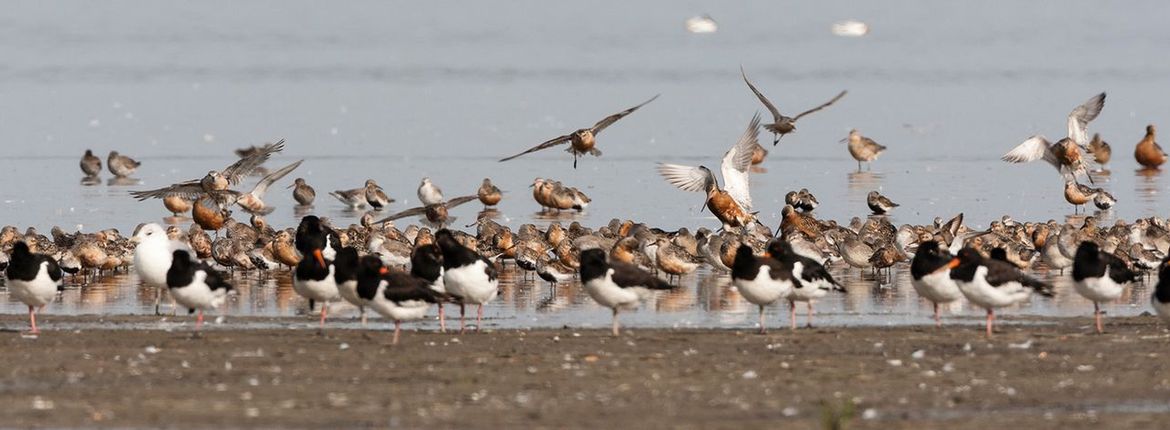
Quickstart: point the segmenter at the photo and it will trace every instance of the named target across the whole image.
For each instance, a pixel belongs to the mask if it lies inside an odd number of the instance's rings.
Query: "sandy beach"
[[[406,331],[399,346],[390,346],[390,332],[336,329],[318,333],[301,318],[279,319],[288,329],[211,329],[193,338],[189,325],[170,330],[122,330],[119,326],[156,323],[160,317],[46,317],[40,338],[29,338],[10,330],[0,335],[0,358],[5,370],[0,380],[0,422],[12,427],[112,427],[233,428],[237,427],[350,428],[356,427],[449,428],[529,427],[538,428],[585,428],[614,423],[651,428],[741,428],[785,425],[791,428],[822,428],[835,413],[848,428],[993,428],[999,426],[1046,428],[1160,428],[1170,410],[1170,379],[1164,354],[1170,343],[1170,333],[1152,316],[1109,320],[1106,335],[1092,334],[1088,317],[1021,321],[1009,318],[993,339],[987,341],[974,323],[949,327],[841,327],[772,331],[766,335],[727,330],[632,329],[615,339],[604,330],[507,330],[464,335]],[[24,328],[21,316],[3,316],[0,320],[8,328]],[[58,330],[53,325],[96,327]]]

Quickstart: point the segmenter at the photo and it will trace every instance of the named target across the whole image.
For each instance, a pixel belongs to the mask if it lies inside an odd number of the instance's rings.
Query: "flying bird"
[[[772,114],[774,122],[770,124],[764,124],[763,127],[774,134],[774,146],[786,134],[796,131],[796,121],[805,116],[823,109],[835,103],[846,95],[847,91],[842,91],[827,102],[813,108],[800,113],[794,117],[788,117],[783,115],[750,81],[741,66],[741,74],[745,82],[757,97]]]
[[[659,97],[655,96],[643,103],[604,118],[591,127],[577,130],[571,133],[554,138],[518,154],[498,160],[501,162],[510,160],[532,152],[538,151],[569,142],[571,146],[565,150],[573,155],[573,165],[576,169],[578,157],[588,154],[595,156],[601,156],[601,151],[595,148],[596,143],[595,138],[602,131],[616,122]]]
[[[1087,125],[1099,115],[1104,105],[1106,94],[1103,92],[1091,98],[1081,105],[1072,110],[1068,116],[1068,124],[1067,137],[1061,139],[1054,144],[1049,142],[1043,135],[1036,135],[1032,136],[1014,148],[1003,156],[1001,160],[1012,163],[1025,163],[1042,159],[1057,169],[1062,175],[1069,174],[1074,180],[1078,174],[1082,174],[1089,178],[1090,183],[1094,182],[1087,172],[1082,152],[1090,142],[1087,132]]]

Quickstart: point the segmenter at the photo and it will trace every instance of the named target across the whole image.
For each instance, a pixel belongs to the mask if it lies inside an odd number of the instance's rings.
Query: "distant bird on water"
[[[481,203],[486,207],[491,207],[496,205],[502,200],[502,193],[499,188],[492,184],[490,178],[484,178],[482,183],[477,192],[477,196]]]
[[[295,201],[301,206],[311,206],[315,200],[316,194],[315,189],[306,183],[306,181],[302,178],[296,178],[293,184],[288,187],[293,189],[293,196]]]
[[[1012,163],[1024,163],[1042,159],[1057,169],[1062,174],[1069,174],[1076,180],[1076,175],[1081,174],[1088,176],[1091,183],[1093,179],[1087,174],[1086,167],[1081,150],[1090,143],[1087,133],[1087,125],[1098,116],[1103,108],[1106,97],[1106,93],[1099,93],[1071,111],[1068,117],[1067,137],[1059,140],[1054,144],[1050,143],[1043,135],[1034,135],[1017,146],[1003,156],[1002,160]]]
[[[122,178],[128,177],[134,173],[141,163],[129,157],[120,154],[116,151],[111,151],[108,156],[107,163],[108,170],[117,177]]]
[[[1135,148],[1135,158],[1144,168],[1151,169],[1157,169],[1166,161],[1167,155],[1157,143],[1155,139],[1156,131],[1155,125],[1151,124],[1146,127],[1146,134]]]
[[[748,170],[751,164],[753,146],[758,144],[760,117],[757,113],[734,146],[725,153],[721,163],[721,171],[726,188],[721,189],[715,176],[709,169],[701,165],[697,167],[664,163],[659,164],[657,170],[670,184],[685,191],[705,192],[707,196],[705,205],[722,223],[725,230],[735,227],[745,227],[756,219],[750,212],[752,207]]]
[[[877,191],[870,191],[867,196],[867,205],[875,215],[884,215],[894,208],[900,206],[899,204],[893,202],[888,198],[882,195]]]
[[[595,138],[599,133],[619,120],[658,98],[658,95],[640,104],[604,118],[591,127],[577,130],[571,133],[554,138],[518,154],[498,160],[501,162],[510,160],[526,154],[570,142],[571,146],[565,150],[573,155],[573,167],[576,168],[578,157],[588,154],[595,156],[601,156],[601,151],[595,148]]]
[[[842,91],[832,99],[818,106],[800,113],[793,117],[789,117],[782,115],[778,109],[752,84],[741,66],[741,74],[745,82],[751,90],[770,112],[773,116],[774,122],[770,124],[763,124],[764,128],[774,134],[774,146],[783,136],[796,130],[796,121],[804,116],[821,110],[835,103],[846,95],[848,91]]]
[[[860,134],[856,129],[852,129],[846,138],[841,140],[841,142],[848,142],[848,149],[850,154],[858,163],[858,171],[861,171],[862,163],[874,161],[882,153],[888,148],[877,143],[873,140]]]
[[[374,179],[367,179],[363,187],[347,190],[339,190],[328,193],[353,209],[361,208],[368,204],[376,210],[380,210],[385,206],[395,201],[387,196],[381,186],[380,187]]]
[[[102,164],[101,159],[93,154],[91,150],[87,149],[80,161],[80,168],[87,177],[95,177],[99,175],[102,169]]]

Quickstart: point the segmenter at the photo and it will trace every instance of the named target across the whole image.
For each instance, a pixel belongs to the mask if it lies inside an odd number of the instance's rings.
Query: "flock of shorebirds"
[[[924,225],[893,225],[885,215],[899,206],[874,190],[866,198],[873,215],[843,224],[815,217],[818,200],[807,188],[787,192],[779,227],[774,231],[756,218],[750,194],[750,167],[763,161],[768,151],[757,142],[760,128],[773,134],[773,145],[796,130],[796,121],[842,100],[846,90],[820,105],[791,117],[783,115],[740,69],[746,85],[772,115],[772,123],[763,123],[758,113],[720,161],[721,182],[708,167],[661,163],[656,168],[667,182],[682,190],[706,193],[705,207],[721,222],[719,229],[665,231],[633,221],[616,219],[595,229],[577,223],[524,224],[515,230],[495,222],[487,209],[500,203],[504,194],[487,178],[475,193],[448,199],[430,178],[423,178],[416,191],[421,205],[376,219],[376,214],[394,202],[372,178],[360,187],[328,193],[351,209],[370,208],[356,225],[340,226],[313,215],[305,215],[296,228],[273,229],[263,217],[274,210],[263,200],[270,186],[297,169],[304,160],[270,171],[261,165],[284,148],[284,141],[236,150],[239,160],[224,169],[158,189],[130,192],[138,200],[159,199],[175,217],[190,212],[191,228],[143,222],[128,239],[112,228],[94,233],[68,233],[54,226],[48,238],[31,227],[23,233],[11,225],[0,230],[0,248],[10,296],[28,305],[31,331],[37,333],[36,312],[56,297],[66,273],[83,276],[131,267],[145,285],[169,292],[172,302],[197,312],[196,331],[202,326],[203,311],[222,307],[233,285],[224,271],[291,271],[294,290],[307,299],[311,311],[321,302],[319,326],[324,327],[331,302],[345,301],[359,307],[364,325],[368,308],[395,322],[394,342],[398,342],[400,322],[424,318],[436,304],[441,330],[446,331],[445,304],[460,308],[460,331],[464,331],[466,305],[478,305],[476,328],[482,323],[483,306],[499,292],[498,272],[508,263],[552,283],[579,281],[595,302],[612,310],[614,335],[619,334],[618,312],[634,308],[656,290],[675,289],[679,279],[704,266],[727,276],[744,299],[760,307],[759,331],[765,332],[765,306],[788,301],[791,327],[796,328],[796,302],[806,302],[810,327],[815,299],[843,289],[828,269],[841,266],[880,273],[908,261],[914,289],[934,306],[935,323],[941,325],[939,306],[964,299],[987,312],[986,335],[992,336],[995,310],[1025,302],[1034,294],[1053,295],[1052,287],[1029,271],[1070,271],[1077,292],[1093,303],[1097,332],[1103,331],[1099,304],[1117,300],[1129,286],[1155,271],[1158,277],[1151,304],[1160,317],[1170,321],[1170,225],[1158,216],[1101,226],[1096,216],[1085,216],[1082,222],[1020,222],[1006,216],[980,231],[965,224],[962,215]],[[1110,208],[1116,201],[1107,191],[1078,183],[1078,176],[1089,177],[1089,161],[1104,166],[1110,160],[1111,148],[1098,135],[1088,138],[1087,125],[1100,114],[1106,97],[1103,92],[1074,109],[1068,117],[1068,136],[1052,144],[1043,136],[1032,136],[1002,158],[1012,163],[1047,160],[1067,179],[1065,195],[1070,204]],[[575,166],[583,155],[601,156],[596,139],[602,131],[656,99],[657,97],[499,161],[566,144]],[[536,178],[530,188],[542,211],[584,210],[592,200],[582,192],[552,179]],[[858,164],[874,161],[887,148],[853,130],[843,141]],[[476,200],[484,205],[473,234],[450,228],[450,210]],[[1139,164],[1155,169],[1166,160],[1150,126],[1134,153]],[[317,192],[301,177],[289,186],[299,209],[311,210]],[[131,176],[141,163],[112,151],[105,164],[116,177]],[[79,165],[89,180],[102,173],[102,160],[87,150]],[[392,221],[418,216],[423,222],[400,230]],[[230,209],[237,207],[250,215],[248,224],[235,220]],[[250,189],[234,189],[251,176],[261,177]]]

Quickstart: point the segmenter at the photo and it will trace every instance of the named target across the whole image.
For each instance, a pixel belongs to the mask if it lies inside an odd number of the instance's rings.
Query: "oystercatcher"
[[[1159,267],[1158,278],[1154,293],[1151,298],[1151,304],[1157,314],[1165,323],[1170,324],[1170,256],[1168,256],[1161,261]]]
[[[63,276],[62,271],[56,260],[47,255],[33,253],[23,240],[15,243],[5,271],[8,281],[10,295],[28,306],[31,334],[39,334],[39,330],[36,324],[35,314],[54,298],[59,291],[64,290],[61,281]]]
[[[357,275],[359,268],[359,256],[356,248],[347,246],[341,248],[337,253],[335,259],[331,262],[334,267],[333,278],[336,285],[340,298],[351,304],[359,308],[360,320],[363,327],[365,327],[367,322],[365,303],[357,292]]]
[[[741,65],[741,74],[745,82],[760,101],[770,112],[773,116],[774,122],[770,124],[764,124],[763,127],[774,134],[774,145],[776,145],[783,136],[796,130],[796,121],[804,116],[821,110],[833,104],[845,96],[848,92],[843,90],[837,95],[823,104],[803,112],[793,117],[783,116],[780,111],[751,83]]]
[[[950,277],[950,272],[958,263],[948,251],[940,247],[938,241],[930,240],[920,244],[911,262],[910,269],[912,277],[912,284],[918,294],[932,303],[936,327],[941,327],[941,321],[939,305],[953,302],[961,298],[962,294],[954,280]]]
[[[395,322],[395,330],[392,344],[398,344],[401,322],[422,319],[432,303],[440,305],[450,299],[448,295],[431,288],[434,281],[409,273],[397,270],[390,270],[384,266],[379,258],[372,256],[364,256],[360,261],[357,282],[357,293],[367,306],[384,317],[391,319]],[[432,249],[423,252],[438,254],[439,249]]]
[[[323,301],[319,324],[322,328],[327,317],[328,303],[340,299],[338,288],[334,275],[336,267],[331,260],[340,252],[340,241],[333,230],[324,225],[318,217],[310,215],[302,218],[295,237],[295,245],[304,257],[297,265],[293,275],[293,290],[309,300],[310,311],[314,309],[316,301]]]
[[[836,282],[826,268],[818,261],[795,252],[790,244],[786,240],[778,239],[768,244],[765,256],[774,258],[790,266],[792,271],[793,287],[788,295],[791,328],[796,329],[796,317],[795,302],[806,302],[808,313],[807,327],[811,328],[814,314],[814,300],[824,296],[830,291],[845,292],[845,289]]]
[[[459,299],[460,311],[460,333],[465,331],[465,309],[468,304],[478,304],[476,324],[477,332],[481,329],[483,313],[483,305],[497,296],[499,286],[498,273],[495,264],[472,249],[468,248],[457,241],[449,229],[442,229],[435,233],[435,242],[441,250],[443,258],[443,279],[445,291]]]
[[[584,289],[598,304],[613,309],[612,334],[617,337],[620,333],[618,314],[621,309],[634,309],[642,301],[648,298],[653,290],[666,290],[678,288],[634,265],[618,261],[606,261],[605,251],[598,249],[590,249],[581,252],[580,275]]]
[[[1100,250],[1097,244],[1091,241],[1085,241],[1079,245],[1074,257],[1072,274],[1076,291],[1085,298],[1093,302],[1096,329],[1098,333],[1103,333],[1100,303],[1113,301],[1119,298],[1130,283],[1138,279],[1139,274],[1131,270],[1126,263],[1113,254]]]
[[[173,252],[171,265],[166,274],[166,283],[171,295],[177,303],[187,308],[192,312],[198,312],[195,328],[196,333],[202,327],[204,310],[217,309],[225,303],[227,295],[234,287],[226,281],[223,275],[206,264],[195,260],[193,254],[186,250],[180,249]]]
[[[576,168],[578,158],[586,154],[601,156],[601,151],[595,148],[595,138],[602,131],[614,123],[656,99],[658,95],[638,105],[604,118],[591,127],[580,129],[571,133],[554,138],[522,152],[499,160],[501,162],[507,161],[523,155],[566,143],[570,143],[570,147],[565,150],[573,155],[573,167]]]
[[[983,258],[974,248],[963,248],[959,252],[950,274],[960,290],[972,304],[985,309],[987,313],[986,334],[991,338],[994,321],[994,309],[1013,305],[1027,300],[1033,290],[1044,296],[1053,296],[1052,285],[1026,275],[1009,262]]]
[[[747,245],[740,245],[737,250],[731,270],[731,276],[733,284],[744,298],[749,302],[757,305],[759,309],[760,334],[766,334],[765,321],[765,307],[781,299],[786,299],[793,289],[792,266],[773,258],[764,256],[755,256],[751,247]]]

